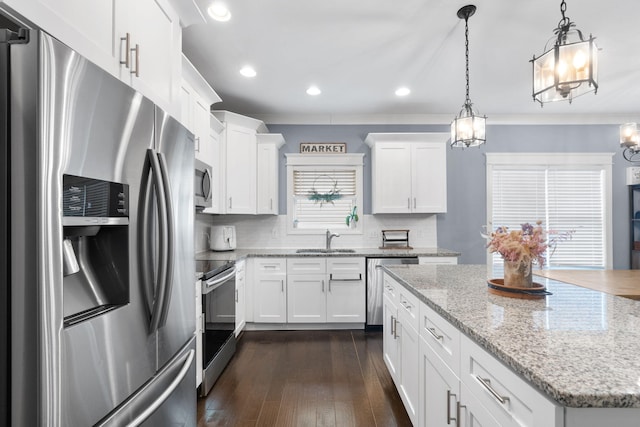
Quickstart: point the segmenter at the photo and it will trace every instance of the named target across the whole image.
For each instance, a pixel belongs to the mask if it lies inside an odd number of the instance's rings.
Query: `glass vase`
[[[504,285],[506,286],[524,288],[530,288],[533,286],[532,277],[532,262],[517,262],[504,260]]]

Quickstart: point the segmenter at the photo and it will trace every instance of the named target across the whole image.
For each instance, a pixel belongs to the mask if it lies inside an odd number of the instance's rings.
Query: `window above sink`
[[[332,155],[306,155],[287,153],[286,157],[287,173],[287,230],[289,234],[323,234],[328,229],[344,234],[362,234],[362,224],[359,218],[362,213],[363,199],[363,153]]]

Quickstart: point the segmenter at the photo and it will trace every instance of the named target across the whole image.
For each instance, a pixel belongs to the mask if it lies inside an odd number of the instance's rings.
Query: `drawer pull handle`
[[[439,340],[443,339],[443,335],[439,335],[434,328],[426,328],[429,333],[437,340]]]
[[[477,375],[476,378],[489,392],[492,396],[502,404],[504,404],[510,400],[509,397],[501,396],[496,390],[491,387],[490,381],[489,379],[485,379]]]
[[[461,413],[461,408],[466,408],[466,405],[461,405],[459,400],[456,404],[456,427],[459,427],[460,425]]]

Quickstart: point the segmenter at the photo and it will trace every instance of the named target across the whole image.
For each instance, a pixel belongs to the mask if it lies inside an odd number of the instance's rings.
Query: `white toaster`
[[[217,225],[210,227],[210,249],[216,251],[228,251],[236,249],[236,233],[235,226],[229,225]]]

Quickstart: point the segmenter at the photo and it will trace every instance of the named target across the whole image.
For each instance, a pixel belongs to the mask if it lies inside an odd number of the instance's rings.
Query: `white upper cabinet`
[[[195,139],[195,157],[211,166],[220,154],[216,151],[217,145],[213,142],[211,128],[215,127],[218,134],[221,132],[222,126],[211,114],[211,105],[220,102],[221,98],[217,94],[209,85],[186,57],[182,54],[182,76],[180,92],[180,120],[184,126],[194,133]],[[212,119],[218,122],[216,126],[212,123]]]
[[[256,183],[257,187],[257,214],[267,214],[278,215],[278,193],[279,187],[278,171],[279,161],[278,160],[279,148],[286,142],[281,134],[265,134],[261,133],[257,135],[257,179]]]
[[[212,111],[213,115],[225,125],[221,137],[221,151],[222,165],[221,185],[224,202],[221,207],[220,213],[233,214],[257,214],[257,133],[267,133],[267,129],[262,121],[226,111]]]
[[[437,213],[446,212],[447,202],[446,169],[446,141],[449,135],[445,133],[369,133],[365,141],[371,147],[372,157],[372,213]]]
[[[181,34],[180,19],[168,0],[3,0],[0,7],[11,12],[15,12],[61,41],[108,72],[130,85],[174,116],[179,116],[180,103],[179,99],[181,56]]]
[[[116,51],[120,65],[120,78],[174,116],[178,116],[179,97],[178,97],[181,78],[181,56],[182,43],[179,17],[166,0],[117,0],[115,21]]]

